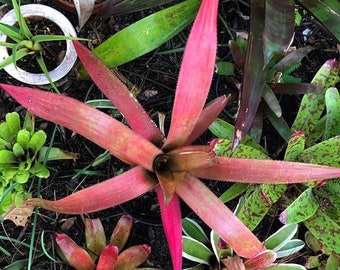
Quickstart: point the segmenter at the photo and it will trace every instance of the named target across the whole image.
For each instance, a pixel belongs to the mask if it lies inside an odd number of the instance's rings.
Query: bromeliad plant
[[[133,219],[127,215],[123,215],[119,220],[114,229],[108,245],[106,243],[105,232],[100,219],[84,219],[85,229],[85,235],[86,247],[89,252],[77,245],[70,237],[63,233],[57,233],[56,238],[56,242],[60,249],[62,255],[69,264],[77,270],[91,270],[95,269],[100,270],[130,270],[134,269],[144,262],[148,257],[152,249],[147,245],[135,245],[123,250],[124,247],[129,237],[133,224]]]
[[[294,264],[274,262],[277,259],[283,259],[301,250],[304,246],[304,241],[297,239],[293,239],[297,232],[298,227],[296,224],[286,225],[281,228],[275,233],[267,238],[263,244],[268,250],[251,259],[244,262],[238,256],[232,257],[233,253],[232,249],[225,243],[219,237],[214,231],[211,231],[209,237],[205,233],[202,227],[196,222],[188,217],[183,220],[183,248],[183,257],[200,264],[186,270],[194,270],[205,269],[204,265],[210,266],[210,269],[219,269],[223,270],[230,269],[242,269],[247,270],[254,269],[258,270],[263,269],[288,269],[295,270],[306,269],[302,266]],[[266,264],[270,259],[273,263],[270,265]],[[261,266],[264,260],[265,266]]]
[[[218,0],[203,0],[189,36],[180,70],[170,128],[166,139],[138,102],[121,82],[92,54],[78,42],[73,41],[80,59],[95,83],[125,117],[128,127],[107,115],[76,100],[65,96],[22,87],[0,84],[3,89],[34,114],[71,129],[108,150],[116,157],[132,165],[131,169],[119,175],[56,201],[51,201],[38,198],[31,199],[26,202],[54,211],[73,214],[92,212],[111,207],[133,199],[154,188],[159,200],[165,233],[168,241],[174,270],[182,270],[181,212],[179,203],[181,199],[241,257],[252,258],[266,249],[256,237],[198,178],[253,183],[266,183],[279,184],[340,177],[340,169],[331,167],[300,163],[220,157],[216,157],[211,146],[203,145],[190,145],[216,118],[227,102],[227,97],[221,96],[204,108],[213,75],[217,44],[216,24]]]
[[[46,178],[50,175],[49,171],[43,164],[43,162],[60,159],[76,159],[78,155],[65,152],[58,148],[44,146],[47,138],[46,133],[42,130],[35,131],[35,123],[33,115],[27,112],[23,123],[22,124],[18,112],[6,113],[4,122],[0,123],[0,215],[4,214],[7,210],[13,206],[17,206],[21,205],[23,201],[28,199],[29,195],[25,188],[25,184],[32,177]]]

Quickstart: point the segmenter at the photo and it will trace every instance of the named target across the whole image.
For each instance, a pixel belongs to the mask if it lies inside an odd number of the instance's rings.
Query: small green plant
[[[21,124],[19,113],[13,112],[5,114],[5,122],[0,123],[0,210],[0,214],[6,212],[12,205],[17,206],[21,205],[22,201],[28,199],[29,195],[25,190],[24,185],[29,179],[34,176],[41,178],[46,178],[50,175],[49,171],[42,163],[43,161],[59,159],[75,159],[76,155],[64,152],[57,148],[49,148],[44,146],[47,136],[43,130],[34,131],[34,116],[28,112],[25,117],[23,124]]]
[[[30,55],[35,55],[37,62],[43,73],[44,73],[51,84],[56,90],[56,88],[49,75],[49,72],[46,66],[44,59],[44,49],[42,45],[43,42],[61,41],[70,40],[84,40],[79,38],[62,35],[51,35],[47,34],[43,35],[33,35],[28,26],[24,17],[21,12],[20,7],[17,0],[12,0],[12,5],[15,12],[16,17],[18,26],[13,26],[2,23],[0,23],[0,32],[7,36],[8,40],[3,42],[3,41],[0,42],[0,46],[3,46],[9,49],[11,49],[12,53],[9,57],[0,62],[0,69],[1,69],[12,63],[16,66],[18,61],[24,57]]]
[[[196,222],[188,217],[183,220],[183,230],[184,234],[182,238],[183,242],[183,257],[192,261],[200,263],[194,267],[189,269],[205,269],[203,265],[208,265],[212,269],[229,269],[230,264],[238,265],[238,269],[243,269],[247,270],[254,269],[260,270],[261,269],[287,269],[296,270],[305,269],[304,267],[299,265],[275,262],[276,259],[283,259],[301,250],[304,246],[304,241],[297,239],[293,239],[297,232],[298,226],[295,224],[283,226],[275,233],[267,238],[263,243],[267,249],[266,251],[251,259],[242,261],[239,257],[233,255],[233,251],[212,229],[209,238],[205,233],[202,227]],[[272,264],[264,266],[260,265],[264,262],[263,258],[266,258],[265,261],[271,260]],[[235,267],[230,269],[236,269]]]
[[[61,256],[73,267],[77,270],[91,270],[95,269],[100,270],[130,270],[134,269],[145,261],[148,257],[152,249],[147,244],[132,246],[124,250],[122,250],[129,237],[133,225],[133,221],[131,217],[127,215],[123,215],[119,220],[113,231],[108,246],[106,242],[105,232],[100,219],[84,219],[85,229],[85,238],[87,251],[76,244],[70,237],[63,233],[57,233],[56,240],[61,252]]]

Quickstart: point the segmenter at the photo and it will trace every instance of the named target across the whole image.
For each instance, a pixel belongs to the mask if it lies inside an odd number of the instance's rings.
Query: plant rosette
[[[60,12],[48,6],[37,4],[30,4],[19,7],[24,19],[32,17],[37,18],[42,18],[48,20],[57,25],[65,36],[76,37],[76,31],[68,19]],[[71,40],[65,40],[66,46],[66,50],[65,55],[58,66],[48,72],[52,82],[56,82],[65,76],[73,67],[77,59],[77,55]],[[48,77],[43,73],[33,73],[25,70],[17,66],[13,63],[12,63],[4,67],[5,71],[13,77],[18,80],[25,83],[35,85],[46,85],[50,83]],[[0,21],[2,23],[11,26],[15,26],[18,22],[18,20],[14,9],[4,15]],[[7,46],[0,46],[0,60],[4,61],[6,58],[10,57]],[[0,42],[7,42],[7,37],[4,33],[0,32]]]

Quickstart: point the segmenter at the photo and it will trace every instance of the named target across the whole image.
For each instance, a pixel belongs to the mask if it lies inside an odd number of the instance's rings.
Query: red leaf
[[[200,218],[226,242],[227,242],[234,251],[240,256],[246,258],[250,258],[264,250],[263,245],[249,229],[236,217],[232,211],[228,209],[218,197],[209,190],[209,188],[191,174],[187,173],[185,178],[179,180],[176,187],[176,192],[181,199],[192,209],[193,209]],[[213,169],[209,168],[207,170],[211,171]]]
[[[102,112],[84,104],[74,99],[65,96],[47,92],[28,88],[9,85],[0,84],[0,86],[21,104],[34,114],[45,119],[68,128],[82,135],[102,147],[110,151],[114,156],[132,163],[140,165],[151,171],[153,170],[153,160],[156,155],[162,154],[160,150],[150,142],[134,132],[120,122]]]
[[[165,149],[173,149],[184,144],[188,139],[197,123],[201,113],[209,91],[213,74],[216,54],[217,42],[217,18],[218,0],[203,0],[189,36],[185,50],[177,84],[176,93],[172,115],[172,120],[167,140],[165,144]]]
[[[184,145],[188,145],[190,144],[207,130],[208,128],[218,116],[228,102],[230,98],[230,96],[226,97],[227,96],[222,96],[218,98],[217,98],[204,108],[192,132],[187,141]]]
[[[163,135],[142,107],[123,83],[91,52],[78,41],[73,41],[76,50],[79,58],[94,82],[100,89],[106,97],[110,99],[115,106],[123,115],[130,127],[149,141],[153,141],[157,146],[162,141]]]
[[[232,158],[216,157],[215,159],[216,165],[207,168],[197,169],[189,171],[194,175],[200,178],[212,179],[232,182],[253,183],[280,184],[296,183],[313,181],[322,179],[339,178],[340,176],[340,168],[331,167],[312,164],[267,160],[261,160],[237,158]]]
[[[69,237],[65,234],[61,233],[57,233],[56,236],[56,241],[58,245],[63,253],[68,263],[77,270],[91,270],[95,269],[95,265],[90,256],[85,250],[80,247]]]
[[[162,189],[158,185],[155,189],[157,194],[161,212],[164,231],[167,239],[171,257],[173,268],[175,270],[182,270],[182,227],[180,207],[180,201],[177,195],[175,193],[169,204],[165,207],[164,203],[164,198]]]
[[[41,207],[51,211],[59,212],[67,214],[77,214],[94,212],[112,207],[133,199],[150,190],[157,182],[149,173],[140,167],[136,167],[122,174],[84,189],[66,197],[56,201],[51,201],[38,198],[34,198],[26,201],[26,203]]]
[[[114,270],[117,262],[118,256],[118,251],[119,253],[118,247],[117,247],[113,245],[107,245],[101,254],[98,261],[96,270]]]

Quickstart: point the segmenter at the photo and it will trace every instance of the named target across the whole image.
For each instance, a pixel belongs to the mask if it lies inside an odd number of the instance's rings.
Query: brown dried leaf
[[[244,267],[243,261],[240,257],[236,256],[232,256],[234,257],[229,257],[221,260],[223,264],[227,267],[228,270],[246,270],[245,265]]]
[[[25,226],[28,220],[28,219],[32,214],[34,207],[35,206],[24,204],[20,205],[22,206],[17,207],[13,206],[7,211],[2,215],[4,220],[10,220],[15,223],[16,226]]]

